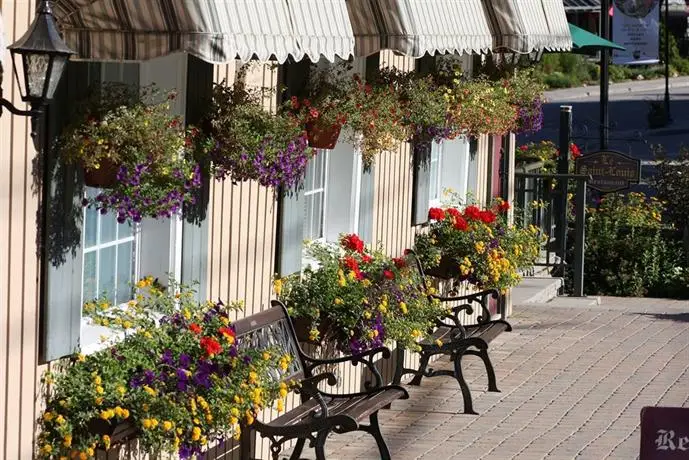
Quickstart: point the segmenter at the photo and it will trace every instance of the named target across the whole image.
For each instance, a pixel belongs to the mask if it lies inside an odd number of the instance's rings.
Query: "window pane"
[[[114,241],[117,237],[117,228],[119,224],[117,223],[116,218],[112,213],[108,213],[100,216],[100,235],[99,244],[103,244],[108,243]]]
[[[98,295],[105,294],[109,300],[114,301],[115,299],[116,275],[116,246],[112,246],[99,250],[99,278]]]
[[[314,175],[315,173],[313,188],[315,189],[324,188],[325,168],[325,159],[326,153],[321,151],[314,159]]]
[[[118,304],[126,302],[132,299],[133,265],[133,242],[128,242],[117,246],[117,288],[116,301]]]
[[[313,195],[314,205],[313,209],[312,224],[313,233],[312,239],[317,239],[322,238],[324,234],[323,227],[323,219],[324,215],[323,202],[323,192],[320,192]]]
[[[97,276],[97,251],[86,253],[84,255],[83,282],[83,289],[82,291],[83,301],[88,301],[98,297]]]
[[[85,209],[84,218],[84,247],[89,248],[94,246],[97,244],[97,240],[98,220],[99,214],[95,207],[89,207]]]
[[[314,195],[306,195],[304,201],[305,205],[304,214],[305,218],[304,231],[304,239],[313,239],[313,232],[312,228],[313,216],[313,205]]]

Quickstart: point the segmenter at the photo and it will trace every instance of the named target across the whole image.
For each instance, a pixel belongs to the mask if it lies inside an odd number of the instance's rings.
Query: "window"
[[[443,144],[434,142],[432,146],[430,158],[430,165],[429,196],[429,203],[432,205],[439,205],[441,200],[443,190],[442,189],[442,182],[441,180]]]
[[[82,302],[98,297],[104,293],[110,302],[116,304],[124,303],[132,298],[132,284],[136,278],[137,230],[128,224],[118,224],[115,217],[110,214],[101,215],[95,208],[85,208],[83,230],[83,263],[82,286]],[[98,194],[98,189],[87,187],[86,194],[92,196]]]
[[[327,194],[327,166],[329,154],[327,150],[320,150],[316,156],[308,163],[304,186],[304,239],[311,240],[319,240],[324,238],[325,234],[324,226],[325,214],[325,209]]]
[[[153,275],[163,284],[167,284],[167,272],[181,277],[183,224],[180,218],[153,220],[148,218],[138,225],[118,224],[111,214],[101,215],[97,210],[81,208],[82,193],[92,196],[98,193],[98,189],[77,187],[80,175],[73,168],[61,167],[56,169],[49,221],[55,254],[49,261],[45,307],[42,315],[41,360],[47,362],[73,353],[79,348],[86,354],[102,348],[100,336],[115,336],[115,331],[91,324],[82,315],[82,302],[104,295],[114,304],[120,304],[132,299],[132,283],[141,275]],[[176,89],[181,96],[175,99],[172,109],[176,114],[185,114],[187,79],[187,55],[180,53],[140,63],[122,63],[70,62],[67,67],[69,78],[63,79],[58,97],[65,102],[54,107],[66,107],[68,101],[79,100],[90,85],[102,82],[119,82],[147,87],[154,83],[161,89]],[[49,112],[54,127],[63,125],[67,112]]]

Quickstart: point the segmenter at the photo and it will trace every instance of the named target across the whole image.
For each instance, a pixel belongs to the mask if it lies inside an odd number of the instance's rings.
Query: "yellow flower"
[[[253,415],[250,410],[247,410],[245,416],[246,414],[246,419],[247,425],[251,425],[253,424],[255,419]]]
[[[151,420],[149,419],[143,419],[142,422],[142,426],[146,429],[150,429],[152,426]]]
[[[97,375],[93,378],[93,381],[95,385],[101,385],[102,381],[101,377]]]
[[[277,402],[277,410],[278,412],[282,412],[284,409],[284,401],[281,399],[280,398]]]
[[[275,279],[273,283],[273,288],[276,295],[276,296],[280,296],[282,291],[283,283],[281,279]]]
[[[110,448],[111,440],[110,436],[106,435],[103,435],[102,437],[103,443],[105,448],[108,449]]]
[[[62,415],[58,415],[56,419],[56,423],[59,425],[61,425],[65,423],[65,420],[63,416]]]
[[[340,305],[344,303],[342,299],[340,298],[335,298],[334,300],[334,304],[336,305]]]
[[[102,405],[104,401],[104,398],[102,397],[98,397],[94,399],[96,400],[95,401],[96,405]]]
[[[363,314],[364,318],[368,320],[369,318],[370,320],[372,316],[371,312],[367,311],[366,310]]]
[[[401,311],[403,314],[407,314],[408,313],[408,309],[406,303],[404,302],[400,302],[399,305],[399,307]]]
[[[318,330],[319,329],[313,328],[309,331],[309,338],[311,341],[315,341],[318,340],[320,334]]]
[[[150,420],[152,428],[156,428],[159,424],[159,421],[156,419],[154,418]]]
[[[443,341],[441,339],[437,339],[435,342],[436,345],[440,347],[441,346],[443,345]]]
[[[145,392],[151,396],[156,396],[157,394],[156,390],[147,385],[144,385],[143,387]]]
[[[67,447],[71,447],[72,443],[72,438],[71,434],[68,434],[63,437],[63,446]]]
[[[77,354],[77,360],[80,362],[84,362],[86,359],[85,355],[81,353]]]
[[[411,333],[411,335],[413,338],[417,338],[421,336],[423,334],[418,329],[414,329]]]
[[[48,422],[52,421],[54,419],[54,415],[53,413],[48,411],[49,412],[45,412],[43,416],[43,419]]]
[[[126,392],[126,388],[123,386],[121,385],[116,388],[117,392],[121,394],[119,395],[124,395]]]
[[[100,418],[104,420],[108,420],[114,417],[115,415],[114,411],[112,409],[108,409],[100,412]]]
[[[82,460],[88,460],[88,454],[86,452],[82,452],[80,453],[79,454],[79,459]]]
[[[50,444],[45,444],[42,449],[44,453],[49,454],[54,450]]]
[[[97,386],[95,390],[97,394],[103,394],[104,392],[104,388],[101,386]]]
[[[194,441],[198,441],[201,437],[201,430],[199,427],[195,426],[194,426],[192,430],[192,440]]]
[[[173,427],[173,426],[172,422],[166,420],[166,421],[163,422],[163,427],[164,431],[170,431]]]
[[[372,283],[369,279],[365,279],[363,280],[362,281],[362,285],[365,287],[370,287]]]
[[[256,372],[252,371],[250,371],[248,379],[250,384],[256,383],[258,379],[258,375]]]
[[[94,449],[90,447],[88,449],[87,447],[86,453],[87,453],[89,457],[93,457],[95,453]]]
[[[267,360],[266,361],[270,359],[271,357],[270,353],[266,352],[263,352],[262,355],[263,360]]]

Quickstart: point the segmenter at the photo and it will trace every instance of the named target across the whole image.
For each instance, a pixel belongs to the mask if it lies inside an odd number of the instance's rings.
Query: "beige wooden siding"
[[[36,415],[35,400],[38,372],[37,356],[38,342],[38,293],[37,284],[38,270],[36,221],[39,191],[33,189],[32,162],[36,155],[29,136],[30,128],[28,118],[11,115],[8,111],[4,111],[0,121],[0,458],[10,460],[32,458],[34,420]],[[23,35],[32,19],[35,6],[35,1],[0,0],[0,7],[7,42],[11,43]],[[9,54],[3,48],[0,52],[5,71],[2,80],[3,96],[19,107],[24,108],[13,79]]]

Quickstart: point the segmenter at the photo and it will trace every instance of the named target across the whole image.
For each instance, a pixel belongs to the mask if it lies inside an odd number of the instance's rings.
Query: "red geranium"
[[[398,258],[393,258],[393,262],[398,269],[400,269],[406,267],[406,261],[404,258],[400,257]]]
[[[481,211],[478,219],[487,224],[493,223],[496,219],[496,214],[489,210],[484,210],[486,211]]]
[[[506,201],[501,201],[497,207],[499,212],[507,212],[510,208],[510,204]]]
[[[465,218],[475,220],[479,220],[481,215],[481,211],[477,206],[471,205],[466,208],[464,212],[464,216]]]
[[[363,241],[355,234],[350,234],[342,237],[340,241],[341,245],[346,249],[358,252],[359,253],[363,253],[365,245]]]
[[[570,153],[572,158],[575,159],[581,156],[581,152],[579,148],[576,144],[572,143],[570,146]]]
[[[206,357],[210,358],[222,352],[222,347],[218,341],[211,337],[203,337],[200,341],[200,346],[205,350]]]
[[[466,220],[462,217],[460,216],[456,218],[455,219],[453,225],[454,228],[461,231],[467,231],[468,229],[468,224]]]
[[[435,208],[435,207],[429,209],[428,217],[432,220],[440,221],[444,220],[445,216],[445,212],[440,208]]]
[[[365,263],[369,263],[373,261],[373,258],[370,256],[366,254],[363,254],[362,257],[362,262]]]
[[[199,335],[202,331],[202,329],[199,324],[193,323],[189,325],[189,330],[195,334]]]
[[[458,209],[454,208],[449,208],[445,210],[445,212],[446,214],[451,216],[455,218],[461,217],[461,213]]]
[[[394,279],[395,277],[394,273],[392,271],[388,270],[384,270],[383,273],[384,277],[388,279]]]
[[[345,267],[349,268],[351,270],[356,271],[359,269],[357,261],[352,257],[350,256],[345,256],[343,260]]]

